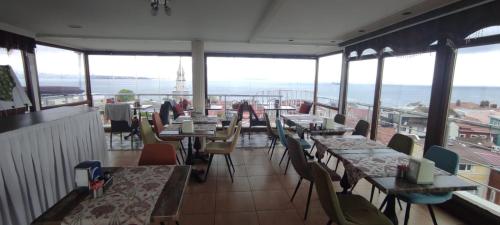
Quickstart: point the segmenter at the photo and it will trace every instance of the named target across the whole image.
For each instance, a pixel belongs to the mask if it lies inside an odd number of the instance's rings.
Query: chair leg
[[[338,168],[340,161],[338,158],[337,161],[336,166],[334,171],[336,172]]]
[[[228,156],[227,154],[230,163],[233,170],[233,174],[235,172],[235,168],[231,157],[229,153]]]
[[[185,162],[185,159],[184,154],[182,149],[179,149],[180,155],[182,159],[183,162]]]
[[[272,147],[270,156],[270,160],[272,160],[272,158],[275,148],[277,140],[276,138]]]
[[[433,221],[433,223],[434,225],[438,225],[437,222],[432,206],[428,204],[427,207],[428,205],[428,209],[430,213],[431,217]]]
[[[371,204],[373,199],[374,193],[375,187],[376,186],[372,185],[370,198],[370,202]]]
[[[212,162],[214,155],[215,154],[210,154],[209,159],[208,165],[204,180],[206,181],[208,176],[209,172]]]
[[[287,173],[287,169],[288,170],[291,159],[289,157],[288,159],[285,170],[284,175],[288,174]]]
[[[308,213],[309,209],[311,196],[314,184],[315,183],[311,181],[310,184],[308,195],[306,207],[304,218],[304,220],[307,220]]]
[[[289,201],[293,202],[293,200],[300,186],[303,179],[301,176],[296,187],[293,194],[291,200]]]
[[[328,164],[331,159],[333,155],[331,153],[329,157],[327,160],[326,164]]]
[[[112,149],[112,134],[114,133],[110,132],[110,149]]]
[[[386,196],[383,201],[379,209],[380,212],[384,207],[387,202],[388,199],[387,196]]]
[[[271,141],[271,143],[268,150],[268,154],[269,154],[272,148],[273,144],[275,140],[275,138],[272,138]]]
[[[407,225],[409,220],[410,213],[411,203],[407,203],[406,212],[405,211],[404,225]]]
[[[230,175],[232,183],[234,183],[233,174],[232,175],[231,167],[229,162],[228,155],[224,155],[225,157],[226,162],[228,169],[228,171]]]
[[[130,139],[131,145],[131,149],[134,149],[133,142],[133,136],[131,136]]]
[[[187,153],[182,141],[181,139],[179,142],[181,148],[181,152],[182,150],[185,155]]]
[[[402,205],[400,199],[397,198],[397,201],[400,208],[401,211],[402,209]]]
[[[178,164],[178,165],[182,165],[180,160],[178,156],[177,157],[177,152],[176,155],[176,160]]]
[[[286,148],[281,158],[281,159],[279,164],[280,166],[283,161],[287,153],[288,149],[289,148]]]
[[[312,154],[314,148],[316,144],[317,143],[313,143],[313,144],[310,150],[309,154]]]

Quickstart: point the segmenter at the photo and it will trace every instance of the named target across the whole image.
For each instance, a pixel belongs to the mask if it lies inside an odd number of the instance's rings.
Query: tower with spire
[[[173,90],[172,94],[181,95],[187,95],[190,93],[186,90],[185,89],[185,82],[186,82],[184,70],[182,65],[182,61],[180,57],[179,59],[179,66],[177,72],[176,83],[174,91]],[[178,98],[177,96],[176,98]]]

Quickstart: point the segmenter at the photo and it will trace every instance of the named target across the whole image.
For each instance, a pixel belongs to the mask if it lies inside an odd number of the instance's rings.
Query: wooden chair
[[[237,127],[236,131],[232,136],[232,140],[229,142],[211,142],[206,145],[205,150],[209,155],[209,160],[207,169],[204,180],[205,179],[206,181],[213,159],[214,155],[224,155],[228,169],[231,179],[232,182],[234,182],[233,175],[235,171],[233,162],[232,161],[230,154],[235,150],[241,130],[242,125],[240,120]]]
[[[312,173],[319,199],[323,209],[329,218],[327,225],[334,223],[338,225],[392,225],[392,222],[383,214],[369,202],[360,195],[348,194],[337,194],[331,180],[330,175],[318,162],[311,163]]]

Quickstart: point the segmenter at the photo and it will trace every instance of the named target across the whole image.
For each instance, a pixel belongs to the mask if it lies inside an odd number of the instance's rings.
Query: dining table
[[[354,129],[346,126],[342,124],[334,122],[332,127],[329,128],[323,127],[323,122],[326,117],[316,116],[318,115],[302,114],[282,114],[280,115],[286,125],[290,126],[294,126],[299,127],[305,131],[313,135],[340,135],[346,132],[353,131]]]
[[[105,189],[102,196],[94,197],[87,187],[75,188],[34,220],[30,225],[60,225],[83,224],[101,225],[116,224],[135,224],[139,225],[154,224],[167,224],[171,221],[178,221],[183,198],[188,183],[191,166],[158,165],[154,166],[114,167],[103,167],[103,171],[111,174],[113,180]]]
[[[194,165],[194,160],[199,159],[207,162],[206,156],[200,153],[201,147],[201,138],[205,138],[214,137],[216,132],[217,126],[219,122],[219,117],[192,114],[192,116],[180,116],[177,118],[170,124],[165,125],[163,131],[159,135],[160,138],[187,138],[188,142],[187,150],[186,165]],[[182,132],[182,123],[186,120],[193,120],[193,132]],[[204,170],[198,169],[193,169],[191,174],[197,181],[203,182],[202,175],[204,174]],[[197,153],[193,153],[193,149],[195,149]]]
[[[264,105],[263,107],[265,111],[275,111],[276,118],[279,118],[280,112],[283,111],[295,111],[296,109],[295,107],[289,106],[285,106],[281,105],[277,106],[273,105]]]
[[[412,157],[388,147],[383,144],[359,135],[352,135],[350,136],[314,136],[313,138],[317,147],[317,155],[319,162],[323,158],[326,152],[330,153],[343,163],[345,170],[340,183],[345,193],[356,184],[359,180],[364,179],[371,183],[382,191],[387,194],[387,205],[383,213],[396,225],[398,221],[395,209],[395,202],[397,194],[408,193],[443,193],[457,191],[477,190],[477,186],[436,167],[434,170],[434,180],[432,184],[417,184],[406,179],[397,177],[397,166],[402,164],[407,165]]]

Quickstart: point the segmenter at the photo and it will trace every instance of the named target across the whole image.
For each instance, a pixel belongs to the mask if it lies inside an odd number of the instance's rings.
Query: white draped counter
[[[30,224],[32,220],[41,214],[74,188],[74,166],[82,161],[92,159],[106,161],[104,131],[99,112],[89,107],[83,106],[76,107],[63,107],[22,115],[15,116],[0,120],[0,225],[19,225]]]

